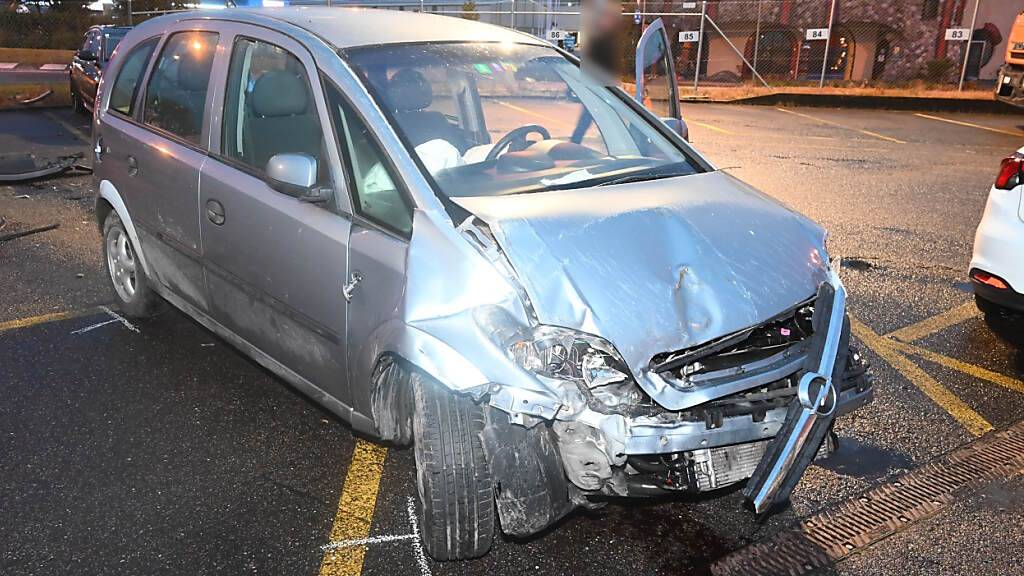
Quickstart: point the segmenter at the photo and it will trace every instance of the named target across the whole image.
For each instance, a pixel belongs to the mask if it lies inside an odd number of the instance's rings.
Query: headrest
[[[299,115],[305,113],[308,105],[308,93],[305,81],[294,73],[282,70],[275,70],[263,74],[255,83],[250,100],[253,113],[262,117],[277,117]]]
[[[430,106],[433,96],[431,85],[421,73],[413,69],[406,68],[398,71],[389,80],[387,88],[387,98],[395,112],[407,112],[423,110]]]
[[[184,90],[194,92],[201,92],[205,91],[209,82],[212,60],[212,51],[206,51],[201,55],[186,54],[180,61],[178,65],[177,76],[179,87]]]

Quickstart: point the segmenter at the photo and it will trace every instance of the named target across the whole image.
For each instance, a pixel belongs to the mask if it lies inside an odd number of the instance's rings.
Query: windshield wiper
[[[593,186],[596,187],[646,181],[690,175],[694,173],[693,171],[686,171],[682,172],[673,172],[663,173],[647,172],[639,174],[632,174],[608,180],[594,184]]]

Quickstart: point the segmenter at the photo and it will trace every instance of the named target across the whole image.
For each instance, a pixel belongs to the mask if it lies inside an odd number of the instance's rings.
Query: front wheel
[[[484,410],[469,397],[453,393],[419,372],[413,372],[410,378],[415,408],[413,419],[414,446],[421,517],[423,521],[423,542],[426,550],[435,560],[457,560],[480,557],[491,548],[495,527],[495,504],[491,478],[481,439],[484,422]]]
[[[103,234],[103,256],[107,266],[108,276],[119,307],[128,317],[141,318],[151,316],[158,308],[161,299],[150,286],[149,281],[137,256],[137,249],[133,244],[118,214],[112,210],[108,215],[104,223]]]

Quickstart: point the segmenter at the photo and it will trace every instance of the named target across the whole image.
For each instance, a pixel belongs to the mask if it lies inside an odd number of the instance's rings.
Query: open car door
[[[661,17],[650,24],[639,39],[636,51],[636,99],[652,112],[661,118],[685,139],[688,139],[688,128],[681,118],[678,83],[666,29]]]

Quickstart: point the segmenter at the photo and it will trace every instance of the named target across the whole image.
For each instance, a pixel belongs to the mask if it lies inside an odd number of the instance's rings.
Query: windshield
[[[379,46],[346,51],[348,58],[441,193],[450,197],[489,196],[591,186],[691,174],[703,169],[617,95],[550,47],[503,43],[450,43]]]

